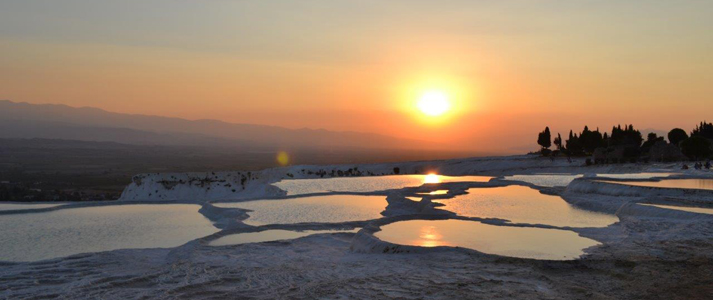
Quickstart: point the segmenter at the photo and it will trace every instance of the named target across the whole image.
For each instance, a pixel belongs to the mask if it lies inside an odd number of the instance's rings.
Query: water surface
[[[605,177],[623,179],[649,179],[659,177],[667,177],[672,175],[676,175],[679,173],[672,173],[652,172],[644,172],[640,173],[629,173],[617,174],[607,173],[597,174],[598,177]]]
[[[446,205],[442,209],[454,212],[460,216],[505,219],[515,223],[543,224],[557,226],[582,227],[604,227],[619,221],[616,216],[602,213],[594,212],[577,208],[571,205],[558,196],[546,195],[532,188],[521,186],[505,186],[507,187],[484,188],[472,188],[468,190],[468,194],[457,196],[451,199],[433,200]]]
[[[683,206],[665,205],[649,204],[639,203],[642,205],[651,206],[668,209],[684,211],[689,212],[705,214],[709,214],[713,215],[713,208],[707,208],[693,207]]]
[[[533,175],[519,175],[505,176],[504,179],[506,180],[527,182],[538,186],[549,187],[562,186],[566,186],[572,181],[577,178],[583,177],[582,173],[573,175],[569,174],[535,174]]]
[[[354,229],[352,230],[311,230],[301,231],[279,230],[267,230],[259,232],[242,233],[227,235],[217,239],[209,243],[210,246],[215,246],[234,245],[250,243],[256,243],[272,241],[295,239],[315,234],[348,232],[355,233],[359,231],[359,229]]]
[[[446,182],[488,182],[493,177],[483,176],[458,176],[426,175],[390,175],[388,176],[343,177],[339,178],[311,179],[297,179],[283,180],[273,184],[279,188],[286,191],[288,195],[295,195],[317,193],[321,193],[333,191],[342,192],[369,192],[393,189],[399,189],[407,187],[417,187],[433,181]]]
[[[659,181],[653,182],[628,182],[606,181],[601,181],[604,182],[625,185],[648,187],[667,188],[690,189],[713,190],[713,179],[664,179]]]
[[[443,195],[447,194],[449,190],[437,190],[429,192],[425,192],[415,193],[418,195]]]
[[[39,203],[35,204],[33,203],[0,203],[0,211],[24,210],[27,209],[35,209],[48,208],[57,206],[65,204],[65,203]]]
[[[11,215],[0,215],[0,260],[9,261],[32,261],[66,256],[80,253],[104,251],[128,248],[152,248],[175,247],[197,238],[209,235],[218,231],[210,222],[198,212],[200,205],[166,204],[164,205],[122,205],[65,209],[51,212]]]
[[[244,223],[256,226],[270,224],[287,224],[313,222],[324,223],[334,223],[352,221],[361,221],[382,218],[381,212],[388,206],[385,196],[334,195],[312,196],[298,198],[275,200],[262,200],[234,203],[220,203],[214,205],[220,207],[249,209],[253,211],[248,213],[249,217]]]
[[[521,181],[544,187],[565,187],[575,179],[583,177],[583,174],[535,174],[533,175],[519,175],[505,176],[504,180]],[[648,179],[656,177],[667,177],[676,173],[666,173],[644,172],[642,173],[624,173],[616,174],[606,173],[596,174],[596,176],[613,178],[628,179]]]
[[[484,253],[524,258],[556,260],[567,260],[579,258],[583,253],[583,249],[600,244],[597,241],[582,237],[571,231],[550,229],[498,226],[483,224],[479,222],[458,220],[413,220],[392,223],[381,227],[381,231],[374,234],[378,239],[396,244],[428,247],[445,246],[470,248]]]

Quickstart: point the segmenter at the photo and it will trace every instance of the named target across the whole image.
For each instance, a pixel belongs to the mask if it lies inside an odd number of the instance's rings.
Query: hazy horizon
[[[413,142],[426,142],[428,141],[404,138],[398,139],[392,136],[386,135],[376,132],[367,132],[346,130],[342,131],[324,128],[294,127],[281,126],[265,124],[257,124],[234,122],[215,119],[190,119],[178,117],[144,114],[126,114],[89,106],[76,107],[71,105],[50,103],[33,104],[25,102],[16,102],[4,99],[0,99],[0,103],[4,101],[16,105],[31,105],[34,107],[62,107],[72,109],[97,109],[106,113],[152,118],[165,118],[191,122],[198,121],[212,121],[223,122],[228,125],[253,125],[273,127],[277,129],[295,130],[324,131],[336,134],[375,134],[373,135],[389,138],[394,138],[394,142],[404,141],[408,141],[410,147],[415,150]],[[511,147],[507,148],[493,149],[486,148],[482,149],[464,148],[458,148],[453,145],[445,143],[433,143],[425,144],[422,150],[448,150],[454,153],[461,153],[461,155],[468,153],[473,156],[491,156],[524,154],[537,148],[531,140],[531,135],[524,140],[520,141],[515,140],[516,144],[502,144]],[[652,132],[664,137],[670,129],[662,128],[637,128],[644,135]],[[187,145],[199,143],[205,143],[206,146],[216,146],[206,140],[197,139],[189,143],[187,139],[183,145]],[[593,130],[598,129],[604,132],[609,132],[612,126],[625,125],[628,123],[612,123],[611,126],[602,128],[589,126]],[[34,122],[37,120],[20,114],[15,116],[18,120],[25,119],[30,122]],[[93,135],[87,135],[87,139],[82,140],[94,141],[98,139]],[[47,111],[45,117],[48,117],[53,114],[56,115],[61,112]],[[692,122],[688,127],[682,128],[687,131],[698,124]],[[171,132],[166,131],[161,128],[155,128],[151,131],[162,132]],[[565,138],[568,133],[568,129],[564,129],[560,132]],[[77,119],[75,125],[85,125],[82,120]],[[123,126],[112,125],[111,127],[117,129],[128,128]],[[576,133],[583,128],[570,128]],[[21,133],[13,134],[13,139],[22,134]],[[555,137],[559,131],[553,130]],[[372,148],[370,144],[363,149]],[[120,141],[113,140],[111,141],[122,143],[127,143]],[[147,124],[142,130],[147,130],[146,126],[152,126]],[[73,118],[65,116],[65,120]],[[37,128],[34,130],[47,130]],[[388,149],[393,147],[387,147],[383,149]],[[503,136],[506,139],[511,137]],[[5,135],[0,134],[0,138]],[[181,131],[174,131],[177,133]]]
[[[453,1],[434,3],[423,1],[300,2],[278,1],[123,1],[119,3],[74,0],[70,1],[25,1],[4,3],[0,15],[0,67],[0,99],[37,104],[44,103],[94,107],[114,112],[194,119],[213,119],[233,123],[376,133],[404,139],[431,141],[470,151],[514,153],[534,145],[534,137],[545,125],[562,134],[587,126],[607,131],[617,124],[632,123],[639,129],[668,130],[678,126],[688,131],[709,114],[703,108],[713,94],[713,36],[708,31],[713,25],[708,13],[713,3],[701,1],[567,1]],[[424,117],[415,106],[421,94],[430,90],[440,90],[448,96],[452,108],[440,117]]]

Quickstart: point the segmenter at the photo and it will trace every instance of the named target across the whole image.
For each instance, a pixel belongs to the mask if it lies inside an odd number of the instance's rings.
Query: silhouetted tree
[[[544,149],[550,148],[551,144],[551,136],[549,128],[550,127],[546,127],[544,131],[538,134],[538,139],[537,143]]]
[[[400,174],[400,168],[398,167],[394,167],[393,169],[393,173],[396,174]]]
[[[566,146],[567,150],[570,155],[582,155],[584,154],[584,150],[583,146],[579,137],[571,131],[570,131],[568,140],[566,142]]]
[[[580,133],[579,138],[582,145],[586,152],[586,143],[588,138],[591,133],[591,131],[587,128],[589,127],[585,125],[583,131]]]
[[[563,142],[560,134],[558,132],[558,136],[554,139],[554,144],[557,148],[559,151],[563,150]]]
[[[678,128],[673,128],[668,134],[668,139],[670,143],[679,146],[680,143],[688,138],[688,136],[686,132],[682,129]]]
[[[662,141],[665,139],[662,137],[658,137],[656,133],[649,133],[647,137],[647,140],[643,143],[641,147],[641,151],[645,153],[648,153],[653,145],[660,141]]]
[[[590,131],[586,125],[584,129],[580,135],[579,138],[584,151],[585,152],[590,154],[593,153],[596,148],[604,146],[602,133],[600,133],[598,129],[594,131]]]
[[[683,154],[690,158],[695,160],[709,158],[713,154],[713,150],[711,150],[711,142],[707,138],[700,136],[695,135],[689,138],[680,143],[681,150]]]
[[[710,139],[713,139],[713,123],[702,122],[691,132],[691,136],[699,136]]]
[[[640,147],[643,140],[641,133],[633,128],[633,125],[625,126],[623,130],[620,124],[617,126],[612,128],[612,133],[608,140],[608,144],[611,146],[619,146],[619,145]]]
[[[652,132],[647,135],[647,141],[654,141],[658,139],[658,137],[656,133]]]

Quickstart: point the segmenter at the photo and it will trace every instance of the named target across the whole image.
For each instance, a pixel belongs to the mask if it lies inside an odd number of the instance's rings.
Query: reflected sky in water
[[[429,182],[487,182],[493,177],[483,176],[453,176],[431,175],[392,175],[388,176],[348,177],[336,178],[314,179],[297,179],[283,180],[272,184],[283,190],[287,191],[288,195],[295,195],[315,193],[320,193],[332,191],[343,192],[369,192],[393,189],[399,189],[407,187],[417,187]]]
[[[60,257],[81,253],[105,251],[128,248],[153,248],[176,247],[197,238],[209,235],[218,231],[211,222],[198,212],[200,205],[176,204],[164,204],[162,205],[126,205],[64,209],[51,212],[0,216],[0,260],[13,261],[30,261]]]
[[[484,188],[472,188],[468,190],[468,194],[457,196],[453,199],[433,200],[446,205],[442,209],[454,212],[461,216],[474,217],[507,219],[514,223],[543,224],[557,226],[584,227],[605,227],[618,221],[617,216],[579,209],[571,205],[558,196],[546,195],[532,188],[520,186],[505,186],[507,187]]]
[[[445,246],[470,248],[484,253],[523,258],[558,260],[576,259],[582,255],[585,248],[598,245],[597,241],[581,237],[573,231],[549,229],[498,226],[483,224],[479,222],[458,220],[411,220],[392,223],[381,227],[381,231],[375,233],[375,236],[382,240],[396,244],[428,247]]]
[[[239,245],[239,244],[254,243],[283,240],[294,239],[314,234],[333,233],[346,232],[355,233],[359,231],[359,229],[354,229],[352,230],[311,230],[301,231],[279,230],[267,230],[259,232],[241,233],[224,236],[209,243],[210,246]]]
[[[569,185],[574,179],[583,177],[583,174],[535,174],[531,175],[519,175],[505,176],[504,180],[521,181],[544,187],[554,187],[558,186],[563,187]],[[673,173],[657,173],[646,172],[642,173],[629,173],[613,174],[607,173],[597,174],[597,176],[604,177],[627,179],[647,179],[655,177],[665,177],[675,174]]]
[[[40,203],[36,204],[30,203],[0,203],[0,211],[22,210],[27,209],[37,209],[53,207],[65,204],[66,203]]]
[[[504,179],[506,180],[519,181],[530,183],[539,186],[545,187],[566,186],[572,181],[577,178],[583,177],[583,174],[570,175],[572,174],[537,174],[533,175],[521,175],[505,176]]]
[[[448,193],[448,190],[436,190],[434,191],[422,193],[415,193],[418,195],[444,195]]]
[[[253,212],[248,212],[249,217],[244,223],[256,226],[270,224],[287,224],[313,222],[326,223],[334,223],[350,221],[361,221],[382,218],[382,213],[388,204],[385,196],[332,195],[326,196],[314,196],[298,198],[277,200],[262,200],[234,203],[226,203],[214,204],[219,207],[239,208],[253,210]]]
[[[654,182],[628,182],[606,181],[601,181],[604,182],[626,185],[649,187],[668,188],[690,189],[694,189],[713,190],[713,179],[665,179],[660,181]]]
[[[600,177],[605,177],[623,179],[648,179],[656,177],[666,177],[677,174],[679,173],[669,173],[649,172],[644,172],[640,173],[630,173],[614,174],[608,173],[596,174]]]
[[[650,204],[640,203],[640,205],[651,206],[668,209],[677,210],[696,213],[707,214],[713,215],[713,208],[709,208],[691,207],[684,206],[664,205]]]

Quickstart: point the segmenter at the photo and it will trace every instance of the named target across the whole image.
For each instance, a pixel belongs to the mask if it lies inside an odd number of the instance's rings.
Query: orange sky
[[[285,126],[373,132],[457,145],[468,150],[520,152],[530,144],[534,150],[536,135],[546,124],[563,133],[586,124],[607,129],[619,122],[633,123],[639,128],[669,129],[675,125],[688,129],[711,114],[708,110],[713,94],[713,20],[713,3],[706,1],[515,1],[328,1],[305,1],[298,4],[287,1],[124,1],[120,4],[73,0],[60,3],[56,1],[22,1],[3,5],[0,21],[0,99],[34,103],[56,103],[104,108],[110,111]],[[454,108],[446,117],[428,118],[414,109],[418,96],[430,88],[447,92]]]

